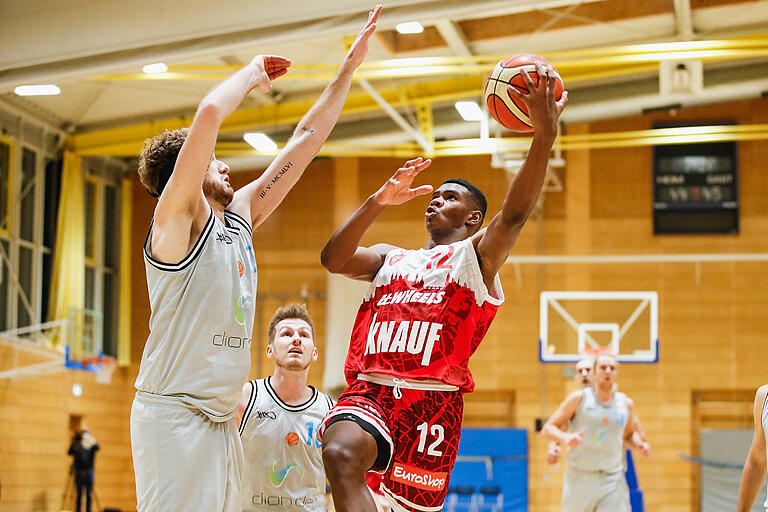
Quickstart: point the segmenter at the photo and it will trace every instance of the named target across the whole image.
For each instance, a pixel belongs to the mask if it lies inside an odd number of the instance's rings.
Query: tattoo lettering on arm
[[[306,126],[302,126],[301,129],[301,131],[305,132],[314,133],[315,131],[315,130],[311,128]]]
[[[289,161],[280,169],[266,186],[262,192],[260,192],[260,198],[265,198],[272,185],[276,184],[285,173],[294,165]]]

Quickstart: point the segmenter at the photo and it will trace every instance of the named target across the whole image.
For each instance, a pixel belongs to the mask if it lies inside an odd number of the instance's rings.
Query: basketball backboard
[[[616,355],[619,362],[630,363],[658,363],[658,297],[656,292],[650,291],[547,291],[540,294],[540,315],[539,360],[545,363],[560,363],[577,362],[586,354],[606,351]]]

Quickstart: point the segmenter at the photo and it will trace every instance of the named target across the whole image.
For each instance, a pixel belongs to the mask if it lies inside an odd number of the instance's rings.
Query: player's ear
[[[466,224],[471,227],[479,228],[479,227],[482,222],[482,214],[480,210],[472,210],[469,215],[466,221]]]
[[[268,343],[265,350],[266,352],[266,357],[271,359],[274,355],[274,349],[273,344],[269,343],[269,345]]]
[[[312,356],[312,360],[313,362],[318,360],[318,351],[316,347],[314,348],[313,349]]]

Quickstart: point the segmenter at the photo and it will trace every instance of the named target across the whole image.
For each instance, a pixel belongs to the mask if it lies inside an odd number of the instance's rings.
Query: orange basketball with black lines
[[[297,445],[299,442],[299,438],[298,434],[294,432],[291,432],[286,435],[285,440],[288,445],[293,446]]]
[[[510,85],[524,93],[528,93],[528,88],[522,74],[522,69],[527,72],[535,86],[538,86],[539,78],[536,68],[536,64],[547,66],[551,65],[545,58],[536,55],[521,53],[512,56],[498,62],[489,75],[485,88],[484,97],[490,113],[497,122],[512,131],[522,133],[533,132],[533,127],[531,123],[527,107],[523,101],[510,95],[507,88]],[[565,88],[560,74],[555,71],[556,77],[555,97],[559,101]]]

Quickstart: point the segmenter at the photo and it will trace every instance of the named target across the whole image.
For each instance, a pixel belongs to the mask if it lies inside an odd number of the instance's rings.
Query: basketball
[[[527,93],[528,89],[523,78],[522,70],[526,70],[535,85],[539,84],[539,77],[535,67],[536,63],[546,66],[552,65],[545,59],[536,55],[520,53],[512,56],[498,62],[489,75],[484,92],[484,98],[490,113],[497,122],[506,128],[515,132],[523,133],[532,132],[533,128],[529,119],[527,106],[520,100],[510,95],[507,90],[507,86],[511,85],[521,92]],[[557,80],[556,85],[556,100],[560,99],[564,90],[564,84],[559,74],[555,71]]]
[[[299,440],[299,435],[294,432],[290,432],[290,433],[286,435],[285,439],[287,444],[291,446],[294,446],[298,444]]]

